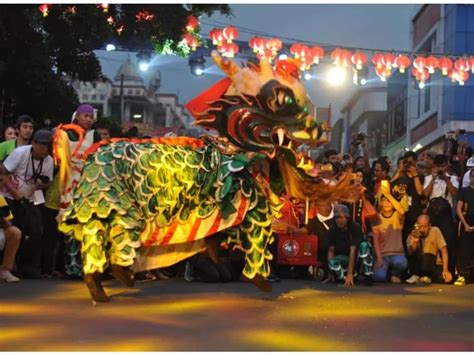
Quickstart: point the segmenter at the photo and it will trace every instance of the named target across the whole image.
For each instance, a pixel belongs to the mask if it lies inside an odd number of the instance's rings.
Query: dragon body
[[[129,267],[136,271],[171,265],[198,252],[206,249],[206,238],[224,229],[229,236],[229,241],[245,253],[244,277],[263,280],[270,272],[268,261],[272,258],[267,246],[273,241],[271,221],[278,216],[282,204],[270,187],[270,174],[276,168],[287,185],[287,191],[302,198],[307,192],[316,196],[316,190],[326,192],[334,188],[322,186],[321,181],[305,174],[304,170],[298,167],[299,161],[294,149],[302,143],[316,144],[323,130],[309,113],[307,97],[299,79],[298,65],[289,61],[279,61],[273,66],[265,60],[240,68],[233,60],[223,59],[213,52],[213,60],[228,76],[186,105],[196,120],[195,124],[217,131],[217,136],[206,136],[200,139],[182,137],[141,140],[115,139],[93,145],[84,155],[85,162],[71,201],[62,215],[59,229],[80,241],[85,279],[93,299],[106,302],[107,298],[95,275],[102,273],[109,264],[117,271],[118,278],[125,279],[123,270]]]

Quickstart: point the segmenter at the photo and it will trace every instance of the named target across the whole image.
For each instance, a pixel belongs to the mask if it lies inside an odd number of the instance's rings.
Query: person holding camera
[[[441,231],[438,227],[432,226],[428,215],[423,214],[419,216],[415,225],[407,240],[407,246],[408,254],[416,257],[417,261],[416,268],[411,269],[412,276],[406,281],[409,283],[416,283],[420,282],[428,284],[432,282],[449,283],[452,281],[452,275],[448,268],[448,251],[446,242]]]
[[[434,160],[434,165],[431,176],[426,176],[423,187],[423,194],[431,200],[438,197],[441,197],[447,200],[452,207],[453,199],[457,192],[459,187],[459,183],[456,177],[448,174],[447,172],[448,168],[448,159],[446,155],[438,154]]]
[[[403,197],[401,201],[397,201],[391,193],[389,181],[382,181],[380,190],[379,205],[380,212],[379,215],[381,222],[379,225],[373,227],[373,240],[375,255],[375,263],[373,272],[373,280],[379,282],[386,282],[389,274],[391,283],[401,283],[401,275],[408,269],[408,262],[405,255],[402,238],[402,231],[404,223],[404,217],[406,210],[406,196]]]
[[[47,130],[39,130],[34,134],[32,145],[25,145],[14,150],[0,166],[0,173],[7,191],[4,194],[13,213],[14,220],[13,224],[21,230],[23,235],[18,254],[18,260],[17,264],[21,277],[40,278],[41,249],[42,245],[41,240],[43,229],[42,215],[40,205],[44,203],[44,193],[52,179],[54,166],[53,160],[49,153],[49,147],[53,133]]]

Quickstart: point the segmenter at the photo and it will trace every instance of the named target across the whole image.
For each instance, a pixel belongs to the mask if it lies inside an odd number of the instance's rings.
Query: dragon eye
[[[285,101],[286,105],[290,105],[293,104],[293,100],[290,96],[286,96],[285,99]]]
[[[308,113],[308,109],[306,105],[303,110],[304,113]]]

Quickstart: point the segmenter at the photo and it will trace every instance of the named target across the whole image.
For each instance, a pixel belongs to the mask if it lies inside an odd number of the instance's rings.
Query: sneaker
[[[411,277],[404,281],[407,283],[410,284],[418,284],[420,281],[420,277],[417,275],[411,275]]]
[[[459,286],[464,286],[466,284],[465,277],[461,276],[460,275],[454,283],[454,285]]]
[[[401,280],[399,276],[392,275],[390,278],[391,283],[401,283]]]
[[[431,284],[432,282],[431,278],[426,276],[422,276],[420,279],[420,282],[426,284]]]
[[[1,270],[0,273],[0,280],[2,280],[10,283],[11,282],[19,282],[20,280],[19,278],[15,276],[8,270]]]
[[[185,265],[185,269],[184,278],[185,280],[190,282],[195,280],[195,278],[193,275],[193,268],[190,262],[188,260]]]

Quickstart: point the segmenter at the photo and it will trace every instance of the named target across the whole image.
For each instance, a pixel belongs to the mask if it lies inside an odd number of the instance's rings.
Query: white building
[[[177,95],[171,94],[159,93],[161,81],[161,74],[159,70],[153,72],[147,86],[129,58],[118,70],[113,81],[109,80],[97,81],[92,83],[74,82],[73,86],[76,91],[81,103],[86,103],[95,107],[101,116],[111,117],[119,122],[125,128],[136,126],[142,135],[153,136],[161,136],[170,132],[195,135],[199,134],[199,129],[191,126],[192,119],[181,104],[179,104]]]

